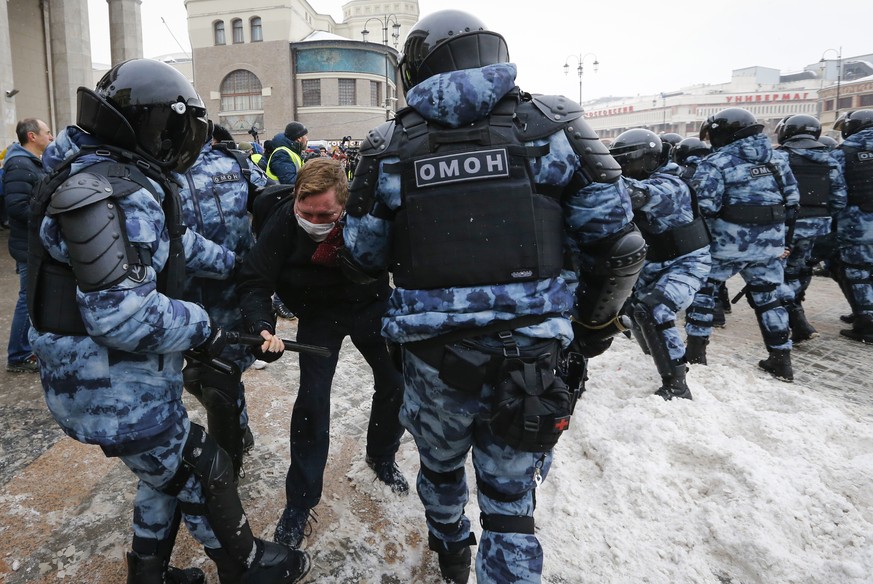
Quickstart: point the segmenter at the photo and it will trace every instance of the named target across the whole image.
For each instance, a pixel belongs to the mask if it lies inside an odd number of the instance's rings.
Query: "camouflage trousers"
[[[841,245],[839,250],[840,260],[844,272],[845,292],[855,314],[873,314],[873,244],[855,244],[853,245]]]
[[[738,272],[745,282],[749,303],[754,308],[766,347],[772,350],[792,349],[787,311],[782,302],[784,273],[782,261],[777,258],[764,261],[725,260],[713,257],[710,275],[706,284],[696,295],[688,311],[686,321],[686,333],[690,336],[696,336],[708,338],[711,334],[713,313],[717,289],[721,284]]]
[[[176,497],[169,495],[160,490],[173,478],[182,463],[182,453],[190,428],[190,421],[186,418],[179,421],[177,430],[168,442],[141,453],[119,457],[139,479],[134,504],[133,530],[136,538],[162,541],[172,535],[171,530],[178,505],[184,503],[203,508],[206,502],[199,479],[192,473]],[[183,512],[183,520],[193,537],[205,547],[216,549],[221,547],[206,517],[202,515],[190,515]]]
[[[646,262],[634,287],[633,298],[640,300],[649,296],[657,301],[652,310],[654,320],[659,327],[659,333],[665,341],[671,360],[681,360],[685,354],[685,345],[675,324],[676,313],[684,310],[691,304],[695,295],[706,281],[711,265],[711,259],[708,248],[687,254],[666,262]],[[666,325],[673,322],[673,326]]]
[[[402,423],[414,438],[419,452],[421,466],[430,472],[420,471],[417,478],[417,490],[424,509],[429,532],[446,543],[465,541],[471,533],[471,523],[465,512],[469,491],[464,470],[467,454],[472,450],[472,462],[475,470],[480,511],[484,514],[533,517],[535,505],[534,489],[548,474],[552,457],[551,452],[523,452],[510,447],[492,433],[488,424],[491,408],[492,385],[488,382],[477,392],[468,392],[452,388],[441,381],[438,371],[408,351],[404,351],[403,360],[405,391],[400,416]],[[476,555],[477,582],[501,582],[540,583],[543,565],[543,551],[535,534],[494,532],[483,530]],[[542,340],[517,338],[518,345],[525,346],[525,340]],[[495,337],[495,348],[500,346]]]

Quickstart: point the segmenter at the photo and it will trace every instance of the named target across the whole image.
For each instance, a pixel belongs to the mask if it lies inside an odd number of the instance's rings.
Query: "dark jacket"
[[[336,253],[342,244],[340,226],[322,243],[316,243],[298,226],[293,209],[293,199],[289,198],[276,206],[260,234],[254,247],[247,256],[238,276],[238,291],[246,325],[253,333],[264,329],[261,323],[272,323],[274,319],[272,309],[272,293],[276,292],[284,304],[302,319],[313,312],[331,311],[339,305],[366,304],[376,301],[385,301],[390,293],[387,272],[373,284],[356,284],[347,279],[338,264]]]
[[[4,163],[4,174],[3,179],[6,210],[10,228],[8,246],[10,254],[17,262],[27,262],[28,234],[28,223],[30,199],[36,186],[46,174],[43,168],[41,160],[19,144],[15,144],[9,148]]]

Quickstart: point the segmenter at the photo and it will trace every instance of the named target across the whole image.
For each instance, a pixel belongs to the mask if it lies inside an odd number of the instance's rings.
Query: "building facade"
[[[310,139],[338,142],[345,136],[361,137],[404,105],[397,83],[398,50],[411,27],[419,18],[418,0],[387,2],[376,0],[352,0],[343,5],[344,20],[338,24],[331,16],[317,13],[305,0],[250,0],[244,3],[232,0],[186,0],[189,31],[193,54],[195,87],[206,102],[210,118],[226,126],[238,140],[249,140],[253,129],[263,139],[269,139],[293,119],[299,121],[310,129]]]
[[[601,98],[584,103],[587,120],[605,142],[609,142],[627,129],[643,127],[658,133],[676,133],[684,137],[697,136],[701,126],[708,117],[728,107],[741,107],[750,111],[764,126],[764,130],[775,142],[775,128],[787,115],[806,114],[816,116],[822,121],[823,134],[836,136],[831,127],[839,112],[873,106],[873,55],[863,55],[858,57],[814,63],[798,73],[784,74],[776,69],[757,66],[734,70],[729,83],[694,85],[674,91],[628,98]]]
[[[77,90],[80,86],[93,87],[89,18],[87,0],[16,0],[0,2],[0,150],[17,139],[14,129],[18,120],[32,117],[43,119],[54,132],[75,122]],[[140,0],[107,0],[110,24],[110,40],[113,62],[142,56],[142,29],[140,17]]]

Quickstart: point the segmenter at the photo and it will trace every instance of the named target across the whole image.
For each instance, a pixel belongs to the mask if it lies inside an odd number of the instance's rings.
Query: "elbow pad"
[[[647,246],[639,230],[631,223],[620,231],[597,242],[593,247],[585,250],[597,261],[592,272],[580,275],[580,284],[577,299],[577,322],[589,328],[598,328],[608,324],[618,315],[637,280],[645,260]]]
[[[84,172],[73,176],[63,183],[53,195],[46,212],[48,216],[56,217],[63,233],[78,288],[84,292],[106,289],[126,278],[136,264],[140,270],[138,255],[128,241],[124,217],[113,196],[113,188],[108,179],[100,175]]]

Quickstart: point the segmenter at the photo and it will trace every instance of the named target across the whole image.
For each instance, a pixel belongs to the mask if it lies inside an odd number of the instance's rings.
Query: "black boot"
[[[847,313],[849,314],[842,315],[838,318],[843,322],[848,324],[852,324],[855,320],[855,315],[852,313]]]
[[[671,375],[662,377],[662,387],[654,393],[666,400],[670,400],[674,398],[692,399],[692,395],[686,383],[686,379],[687,367],[684,362],[674,365]]]
[[[716,300],[713,311],[712,327],[724,328],[726,325],[726,320],[725,313],[726,311],[722,302]]]
[[[196,568],[181,569],[168,566],[167,560],[156,555],[152,556],[142,556],[134,552],[127,552],[127,559],[128,572],[127,577],[127,584],[204,584],[205,576],[203,572]]]
[[[709,342],[708,337],[691,336],[689,335],[686,341],[686,351],[685,358],[687,363],[692,364],[698,364],[707,365],[706,348]]]
[[[817,337],[818,333],[814,327],[806,320],[805,312],[801,303],[794,302],[786,305],[789,318],[789,323],[792,333],[791,339],[795,343],[799,343]]]
[[[446,543],[429,532],[429,549],[437,552],[440,572],[444,582],[454,584],[464,584],[468,583],[472,562],[472,553],[470,547],[476,541],[472,534],[467,539],[460,542]]]
[[[873,315],[867,314],[859,314],[853,321],[851,329],[844,329],[839,331],[841,335],[856,341],[867,343],[873,343]]]
[[[732,306],[730,297],[729,292],[724,282],[719,287],[717,291],[717,304],[721,304],[722,309],[723,313],[732,313]]]
[[[768,359],[759,361],[759,367],[763,369],[778,379],[784,381],[793,381],[793,370],[790,355],[790,350],[784,349],[785,350],[770,349]]]
[[[305,551],[293,550],[275,543],[258,540],[256,559],[248,569],[238,560],[222,549],[205,549],[207,556],[215,562],[219,578],[220,584],[291,584],[297,582],[306,576],[311,568],[310,558]]]

